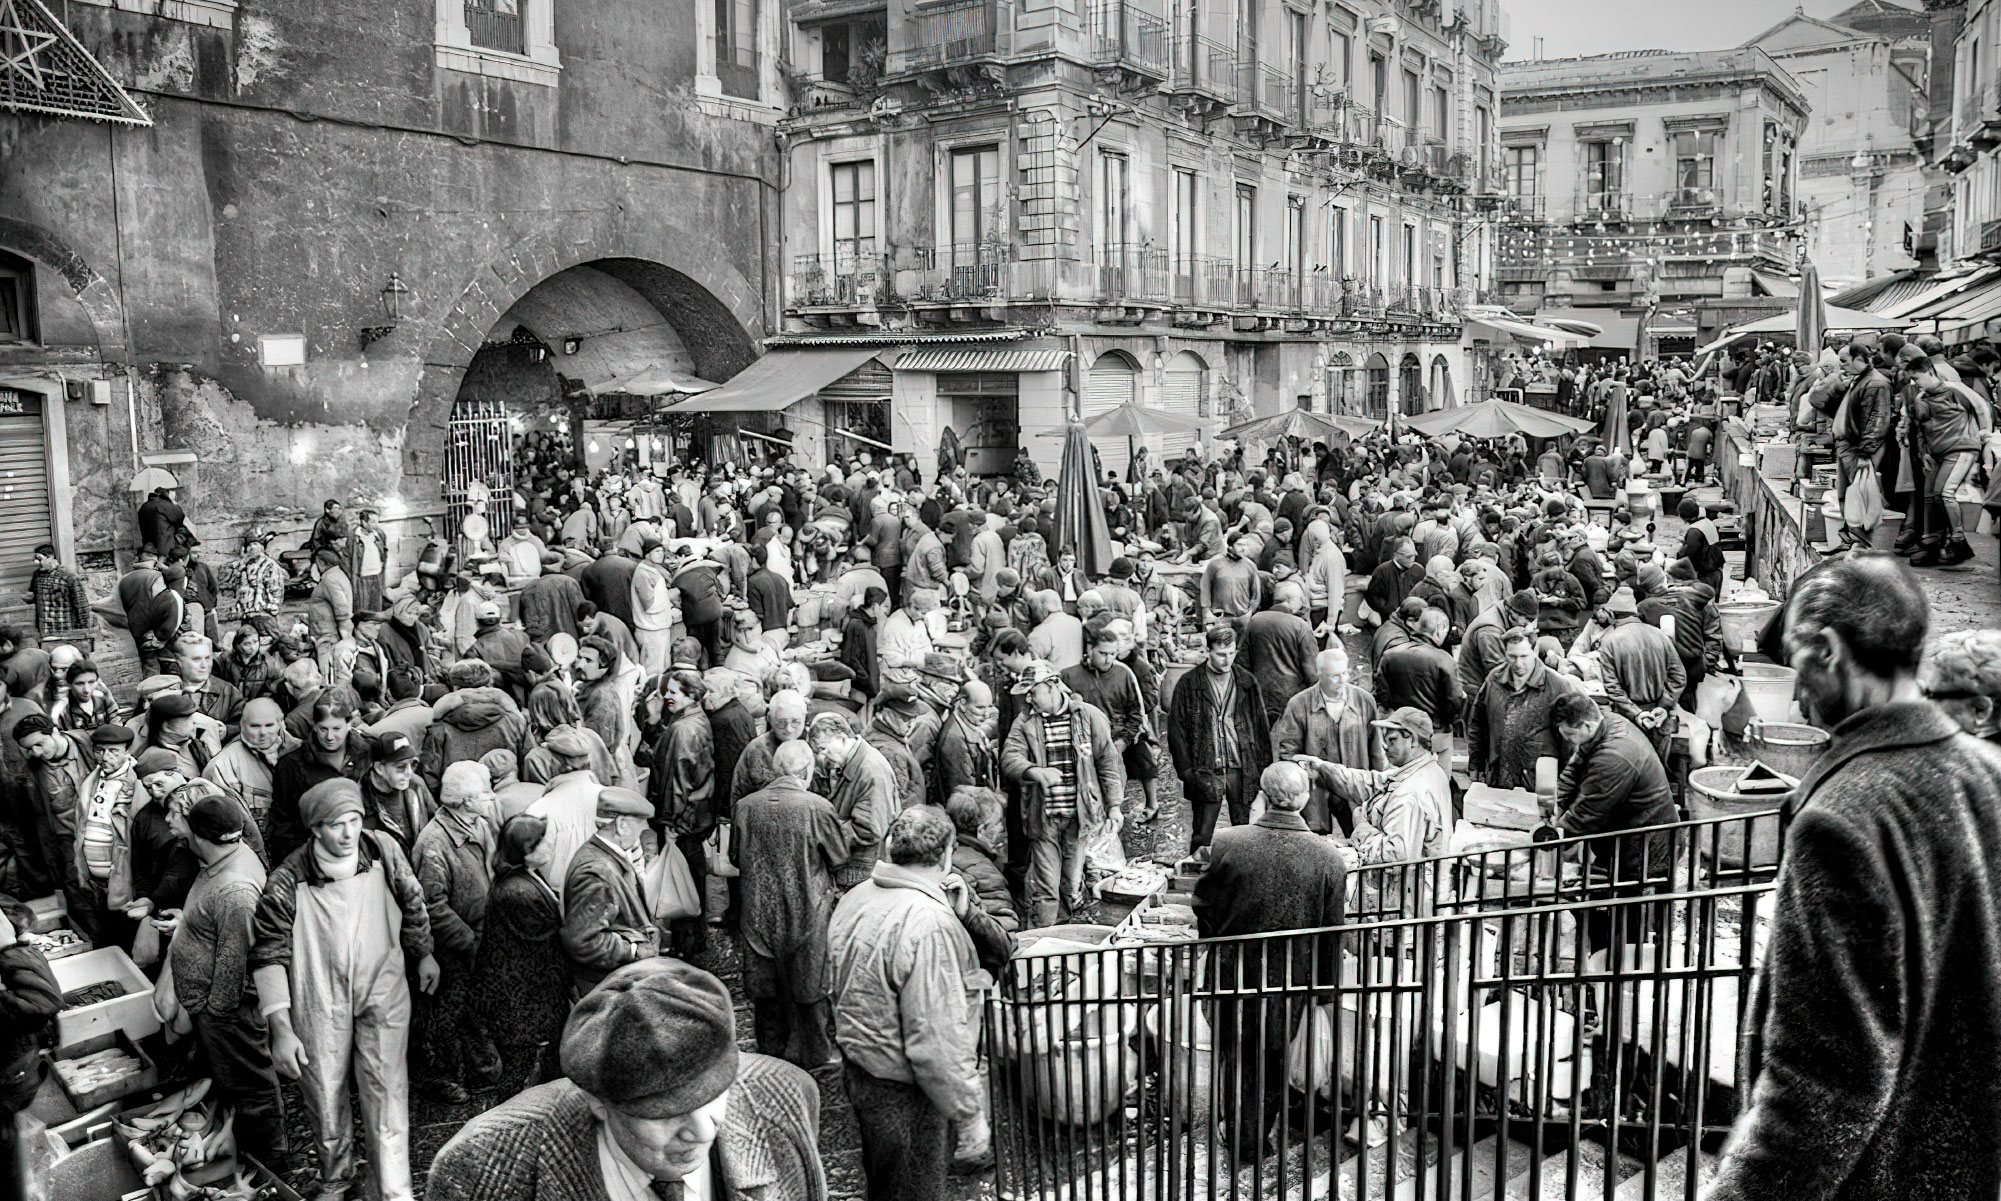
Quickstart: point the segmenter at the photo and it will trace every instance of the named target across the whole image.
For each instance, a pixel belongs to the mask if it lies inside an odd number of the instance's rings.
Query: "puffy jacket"
[[[1982,415],[1987,415],[1987,424],[1993,424],[1985,402],[1964,385],[1947,383],[1938,392],[1914,391],[1913,413],[1921,424],[1924,450],[1933,459],[1960,452],[1978,452],[1981,448]]]
[[[510,696],[493,686],[459,690],[439,700],[434,707],[434,722],[425,732],[420,761],[422,777],[434,796],[439,794],[443,770],[455,762],[479,759],[489,751],[503,748],[515,751],[518,760],[524,760],[531,747],[527,722]]]
[[[1873,367],[1854,379],[1843,400],[1836,400],[1833,412],[1837,419],[1834,433],[1836,447],[1857,453],[1866,458],[1874,457],[1882,448],[1895,412],[1889,380]],[[1840,409],[1845,402],[1845,415]]]

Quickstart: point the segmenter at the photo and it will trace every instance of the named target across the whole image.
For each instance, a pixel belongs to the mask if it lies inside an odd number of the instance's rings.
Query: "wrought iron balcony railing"
[[[1093,65],[1107,67],[1120,67],[1158,78],[1167,78],[1170,64],[1169,26],[1163,17],[1130,0],[1096,0],[1090,10],[1091,50]]]
[[[1002,52],[998,0],[944,0],[939,3],[920,4],[915,9],[912,21],[912,44],[896,51],[891,57],[891,72],[919,71],[989,58]]]
[[[1175,40],[1169,90],[1176,92],[1195,93],[1226,102],[1235,101],[1237,94],[1237,83],[1233,49],[1227,44],[1204,36],[1183,34]]]
[[[888,277],[882,256],[872,253],[839,252],[832,255],[795,255],[789,291],[792,304],[797,307],[870,307],[888,298]]]

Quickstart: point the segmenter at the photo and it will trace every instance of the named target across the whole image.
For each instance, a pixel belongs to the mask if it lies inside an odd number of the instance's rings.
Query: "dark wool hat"
[[[691,1113],[722,1095],[737,1078],[738,1064],[732,999],[717,977],[675,958],[655,957],[625,966],[611,973],[575,1006],[567,1021],[560,1044],[562,1070],[578,1087],[608,1106],[637,1117],[664,1118]]]
[[[1523,617],[1534,618],[1539,615],[1539,602],[1534,591],[1523,589],[1510,596],[1507,606],[1511,612]]]
[[[149,711],[164,718],[192,716],[197,710],[196,702],[184,693],[176,692],[158,696],[150,702]]]
[[[130,727],[119,723],[108,723],[94,729],[91,734],[91,742],[97,746],[117,745],[130,746],[137,738],[137,732]],[[19,725],[15,735],[19,737]]]
[[[135,763],[135,776],[142,781],[152,775],[169,771],[179,771],[180,760],[173,751],[160,747],[153,747],[139,754]]]
[[[231,796],[208,795],[196,800],[188,811],[186,821],[192,833],[212,843],[225,844],[236,842],[242,838],[244,827],[243,807]]]

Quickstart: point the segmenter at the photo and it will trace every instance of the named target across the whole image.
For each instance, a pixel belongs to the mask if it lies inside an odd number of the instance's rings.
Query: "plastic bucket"
[[[997,1067],[1018,1083],[1032,1107],[1046,1118],[1080,1128],[1099,1124],[1121,1109],[1138,1078],[1139,1061],[1129,1042],[1141,1019],[1142,1004],[1138,1000],[1139,948],[1093,950],[1113,934],[1113,927],[1082,923],[1051,926],[1023,933],[1025,945],[1014,958],[1047,960],[1031,970],[1011,969],[1011,979],[1028,994],[1004,1021],[995,1038]]]
[[[1719,602],[1717,606],[1725,643],[1734,650],[1755,650],[1758,641],[1780,609],[1780,601],[1766,599],[1753,601],[1733,600]],[[1786,714],[1780,714],[1772,720],[1784,720]]]
[[[1756,758],[1777,771],[1796,778],[1803,778],[1825,750],[1830,738],[1829,732],[1810,725],[1790,722],[1772,722],[1760,718],[1746,729],[1745,738]]]
[[[1745,663],[1741,665],[1742,684],[1758,720],[1770,726],[1790,724],[1797,674],[1793,669],[1773,664]]]
[[[1770,817],[1721,827],[1717,835],[1697,834],[1694,850],[1704,858],[1714,858],[1716,867],[1726,871],[1777,867],[1780,849],[1780,821],[1775,811],[1789,794],[1745,796],[1736,792],[1736,784],[1747,768],[1735,766],[1698,768],[1689,774],[1687,800],[1690,817],[1695,820],[1716,820],[1770,812]]]

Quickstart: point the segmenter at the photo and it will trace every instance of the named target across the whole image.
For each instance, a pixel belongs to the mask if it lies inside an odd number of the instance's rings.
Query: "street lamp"
[[[363,326],[359,332],[360,347],[364,350],[373,343],[386,337],[397,329],[401,322],[403,298],[412,294],[400,279],[400,273],[392,272],[387,283],[378,293],[379,307],[384,320],[383,324]]]

